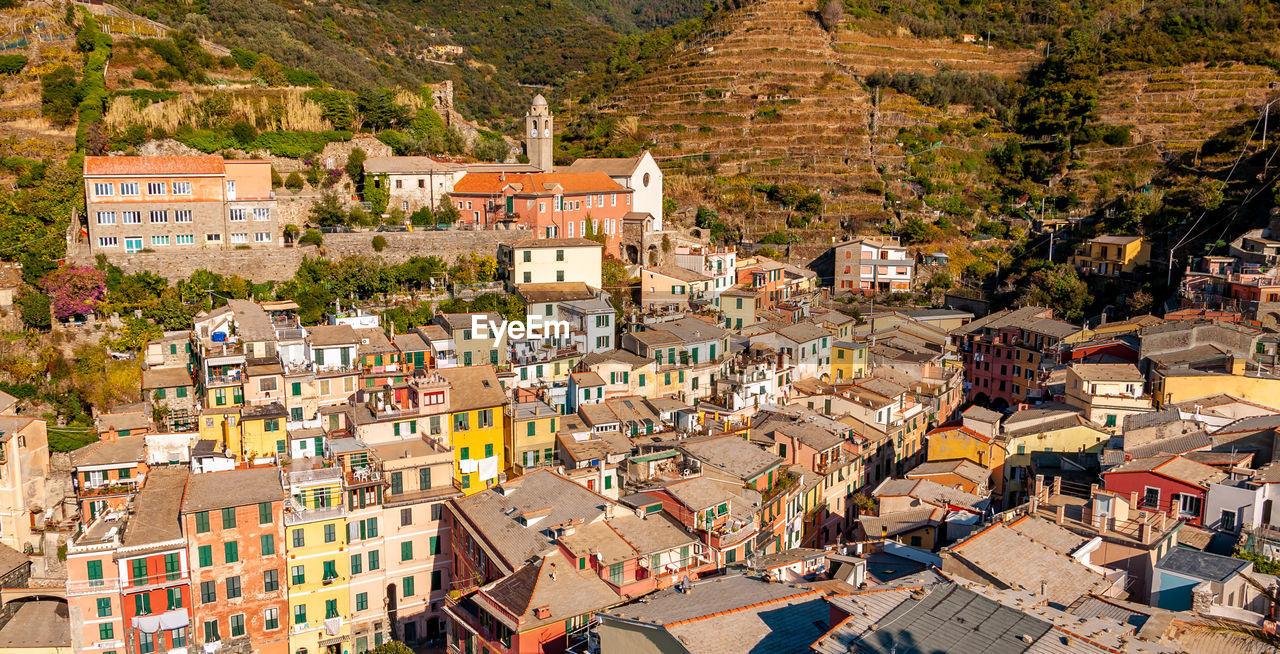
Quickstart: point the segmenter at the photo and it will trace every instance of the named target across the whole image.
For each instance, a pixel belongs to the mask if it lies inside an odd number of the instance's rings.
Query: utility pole
[[[1054,237],[1057,231],[1051,230],[1050,233],[1049,247],[1048,254],[1048,258],[1051,264],[1053,261],[1053,257]]]

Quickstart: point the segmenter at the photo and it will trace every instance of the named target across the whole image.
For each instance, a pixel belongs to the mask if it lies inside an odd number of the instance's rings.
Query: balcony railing
[[[68,595],[111,593],[115,593],[119,591],[120,587],[120,583],[119,579],[114,578],[110,579],[90,580],[82,580],[68,581],[66,588]]]
[[[183,582],[188,579],[187,575],[181,571],[175,571],[148,575],[141,577],[128,577],[125,581],[124,589],[135,589],[169,583]]]
[[[316,508],[303,507],[295,501],[291,499],[286,502],[284,518],[287,526],[316,521],[340,518],[346,515],[345,506],[340,505]]]

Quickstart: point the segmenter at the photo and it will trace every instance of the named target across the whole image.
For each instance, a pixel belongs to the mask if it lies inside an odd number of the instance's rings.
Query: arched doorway
[[[627,244],[624,250],[626,259],[628,263],[635,264],[640,264],[640,257],[639,248],[633,244]]]
[[[658,248],[654,245],[650,245],[647,250],[648,265],[654,266],[658,265]]]

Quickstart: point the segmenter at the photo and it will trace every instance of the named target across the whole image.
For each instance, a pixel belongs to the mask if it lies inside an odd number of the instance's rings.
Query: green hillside
[[[139,0],[123,6],[174,26],[186,28],[218,43],[265,54],[286,65],[316,72],[333,85],[349,89],[404,84],[412,88],[423,81],[453,80],[460,111],[481,121],[521,114],[531,92],[522,86],[549,86],[605,57],[621,34],[681,21],[701,10],[701,4],[688,0],[430,0],[375,0],[368,2],[273,0],[246,3],[239,0],[197,0],[193,3],[164,0]],[[461,53],[449,50],[449,46],[462,47]]]

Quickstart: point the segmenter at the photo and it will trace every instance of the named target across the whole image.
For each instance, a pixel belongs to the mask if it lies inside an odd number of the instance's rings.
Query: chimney
[[[1247,359],[1240,357],[1232,357],[1230,361],[1230,374],[1236,376],[1242,376],[1246,374],[1246,367]]]
[[[1065,505],[1059,504],[1056,508],[1055,522],[1059,525],[1063,525],[1065,521]]]

